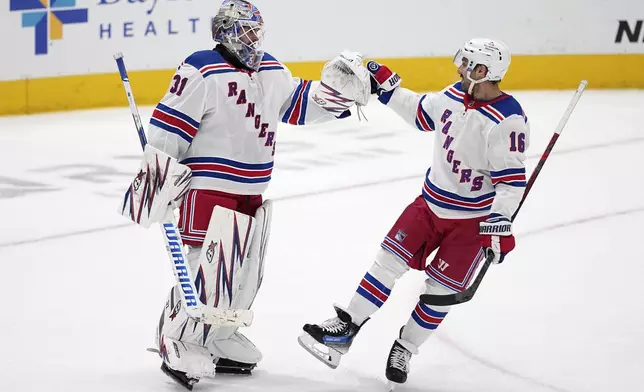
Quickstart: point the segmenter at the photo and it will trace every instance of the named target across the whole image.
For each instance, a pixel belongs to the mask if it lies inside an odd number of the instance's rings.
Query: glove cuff
[[[512,236],[512,223],[506,218],[499,220],[489,220],[479,223],[479,232],[481,235],[500,236]]]

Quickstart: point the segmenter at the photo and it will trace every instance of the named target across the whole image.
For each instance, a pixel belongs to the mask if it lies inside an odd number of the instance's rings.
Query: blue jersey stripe
[[[300,81],[300,82],[294,93],[289,107],[286,111],[282,119],[282,122],[287,123],[288,123],[290,117],[295,106],[301,90],[302,89],[303,81]]]
[[[252,184],[261,183],[265,183],[270,182],[271,176],[255,178],[247,178],[225,173],[216,172],[210,171],[204,171],[194,170],[192,173],[192,177],[206,177],[227,180],[235,182]]]
[[[476,110],[480,113],[487,117],[489,119],[493,121],[494,123],[499,124],[500,122],[500,120],[491,114],[481,108],[477,108]]]
[[[495,187],[501,184],[517,187],[526,187],[526,182],[524,181],[511,181],[509,182],[501,181],[494,185]]]
[[[443,190],[437,187],[433,184],[431,182],[427,177],[425,182],[428,187],[433,191],[442,196],[459,201],[471,203],[476,203],[487,200],[492,198],[497,194],[494,192],[488,193],[477,197],[471,198],[463,197],[458,195],[458,194]]]
[[[458,97],[454,95],[448,91],[445,91],[444,94],[448,97],[458,102],[463,103],[464,101],[463,99]]]
[[[181,163],[187,165],[197,163],[204,163],[223,164],[227,165],[232,166],[239,169],[258,170],[263,170],[272,168],[274,164],[273,162],[265,163],[259,163],[255,164],[251,163],[245,163],[232,160],[226,158],[210,157],[193,157],[184,159]]]
[[[178,128],[162,122],[154,118],[150,118],[150,124],[165,130],[170,133],[172,133],[177,135],[187,142],[190,143],[193,141],[192,137],[180,129]]]
[[[508,175],[521,174],[525,174],[525,168],[509,168],[499,171],[492,171],[491,170],[490,175],[492,178],[505,176]]]
[[[264,66],[259,68],[259,71],[279,70],[283,70],[284,68],[280,66]]]
[[[214,74],[234,73],[238,72],[240,72],[235,69],[222,69],[218,70],[214,70],[208,71],[204,74],[203,75],[204,78]]]
[[[305,125],[307,107],[308,105],[308,99],[309,93],[312,83],[310,80],[306,87],[303,94],[302,99],[300,115],[298,120],[298,124],[301,125]]]
[[[170,115],[180,118],[196,128],[199,128],[200,122],[196,121],[189,116],[175,109],[169,107],[160,103],[157,106],[158,109]]]
[[[443,202],[434,198],[430,195],[423,189],[423,195],[426,200],[431,203],[441,208],[459,211],[474,212],[482,212],[487,211],[491,209],[491,204],[488,206],[479,208],[454,205]]]

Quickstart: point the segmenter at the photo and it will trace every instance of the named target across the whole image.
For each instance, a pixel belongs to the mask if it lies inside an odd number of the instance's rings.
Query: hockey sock
[[[410,268],[384,249],[380,249],[377,254],[375,262],[365,275],[357,289],[348,307],[348,312],[352,315],[354,324],[360,325],[381,307],[388,298],[396,281]]]
[[[418,302],[402,332],[401,339],[410,342],[418,348],[424,343],[438,327],[450,310],[450,306],[429,306],[421,302]],[[426,293],[431,294],[452,294],[453,291],[445,287],[441,286],[431,278],[426,280]]]

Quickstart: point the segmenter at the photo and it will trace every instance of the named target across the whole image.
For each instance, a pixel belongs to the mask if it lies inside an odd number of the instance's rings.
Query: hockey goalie
[[[127,191],[120,209],[121,214],[145,227],[164,220],[169,208],[177,208],[179,238],[173,233],[165,233],[171,239],[172,257],[187,259],[188,268],[174,271],[178,281],[170,291],[158,324],[157,341],[163,372],[189,390],[201,377],[213,377],[217,372],[249,374],[262,358],[260,350],[234,325],[216,325],[202,322],[186,312],[186,304],[233,311],[250,309],[262,283],[266,248],[269,239],[272,202],[261,197],[271,180],[278,122],[300,125],[346,118],[354,104],[366,105],[370,91],[370,79],[360,54],[345,52],[325,65],[320,82],[295,78],[284,65],[261,49],[264,32],[264,21],[258,9],[248,2],[240,0],[224,0],[212,24],[212,37],[217,44],[214,49],[195,52],[184,60],[178,68],[165,95],[155,109],[149,124],[149,141],[140,170]]]

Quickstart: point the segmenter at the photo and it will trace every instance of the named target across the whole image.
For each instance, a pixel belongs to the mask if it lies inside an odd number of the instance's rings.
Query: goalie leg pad
[[[249,365],[259,363],[263,357],[259,349],[246,337],[238,331],[235,331],[231,336],[226,339],[220,340],[214,340],[209,343],[207,347],[212,356],[223,360],[222,365],[230,361]]]
[[[253,271],[250,275],[246,285],[248,289],[247,294],[244,299],[240,299],[240,302],[247,306],[243,309],[250,309],[263,280],[263,276],[265,263],[265,259],[270,233],[273,204],[271,200],[265,200],[256,212],[255,219],[256,228],[252,241],[248,257],[248,263]]]
[[[187,377],[197,379],[204,377],[214,377],[215,371],[211,355],[205,347],[184,342],[167,337],[162,335],[159,344],[159,354],[162,358],[164,363],[171,369],[180,372],[184,372]]]
[[[244,214],[219,206],[214,207],[203,247],[190,247],[187,257],[196,280],[195,285],[200,300],[206,305],[221,309],[250,309],[263,279],[264,262],[270,231],[270,224],[272,213],[272,201],[266,200],[257,211],[254,218]],[[206,346],[213,356],[244,363],[257,363],[262,357],[261,353],[247,338],[237,331],[237,327],[219,327],[195,322],[187,316],[180,304],[178,288],[174,287],[170,293],[161,320],[159,329],[160,333],[185,342]]]
[[[263,279],[264,263],[270,232],[270,225],[272,217],[272,200],[267,200],[256,210],[254,218],[248,217],[253,223],[253,232],[247,255],[239,269],[235,270],[235,277],[236,283],[232,296],[232,300],[227,301],[223,304],[216,306],[228,306],[235,309],[250,309],[260,287]],[[224,327],[212,332],[211,339],[221,341],[229,338],[233,338],[237,328],[233,327]],[[204,244],[210,244],[208,239],[211,231],[210,226]],[[224,224],[220,219],[219,224]],[[202,253],[202,258],[207,254]]]

